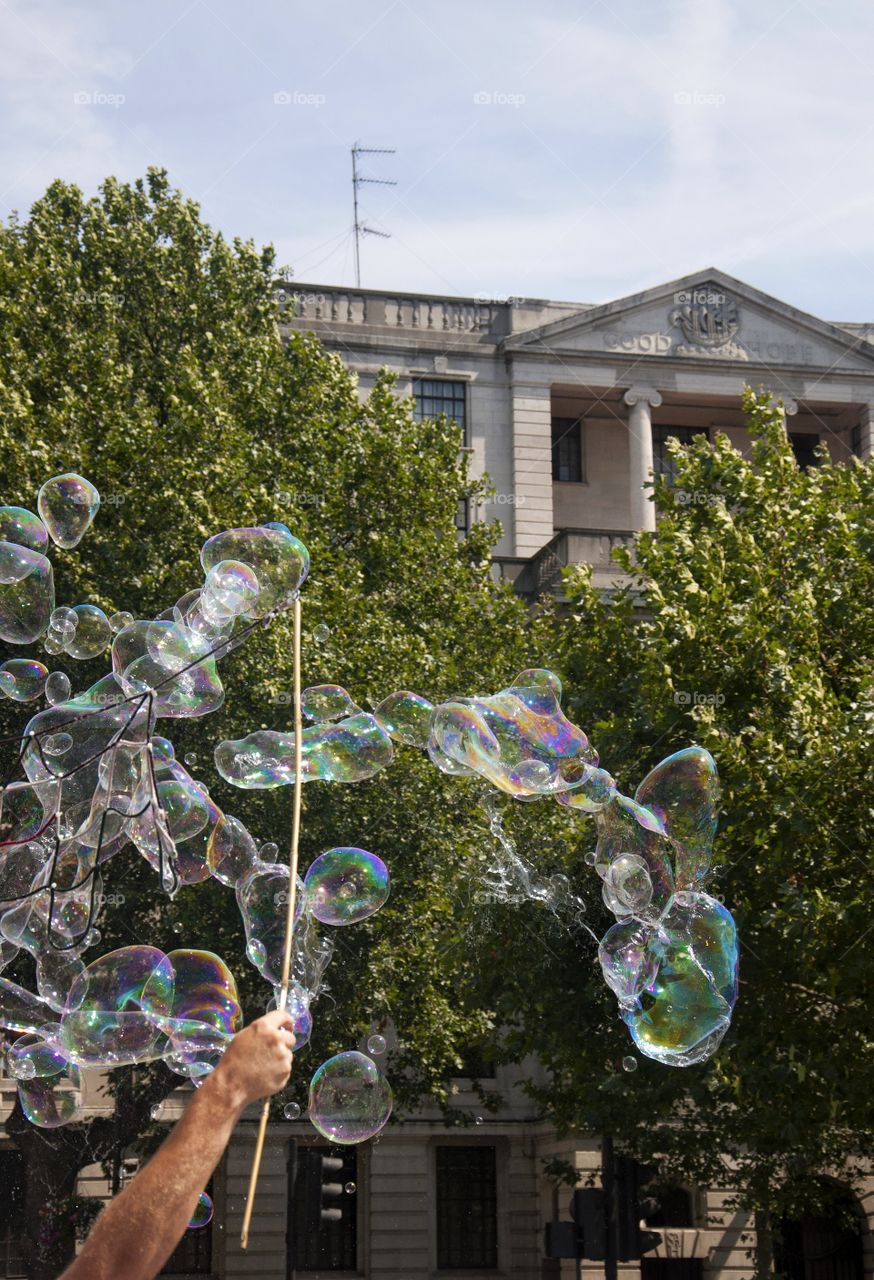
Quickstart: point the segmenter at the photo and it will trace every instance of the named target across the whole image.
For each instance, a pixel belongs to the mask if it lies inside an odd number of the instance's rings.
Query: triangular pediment
[[[564,355],[583,354],[665,358],[692,361],[729,361],[769,367],[804,367],[837,371],[874,371],[874,346],[864,339],[787,304],[711,267],[665,284],[603,304],[533,330],[512,334],[503,344],[507,352],[550,351]]]

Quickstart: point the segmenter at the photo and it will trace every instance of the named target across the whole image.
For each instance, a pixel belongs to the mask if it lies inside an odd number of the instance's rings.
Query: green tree
[[[32,507],[39,483],[62,470],[79,470],[96,484],[105,499],[94,526],[75,552],[53,551],[58,603],[91,602],[150,618],[202,580],[197,555],[204,539],[223,528],[281,519],[307,543],[313,571],[304,591],[304,681],[342,683],[365,707],[406,686],[433,698],[499,687],[529,662],[541,623],[489,575],[494,528],[478,524],[462,539],[453,526],[458,503],[483,491],[469,476],[458,430],[446,421],[418,422],[385,376],[362,405],[352,376],[309,335],[280,340],[274,291],[277,271],[271,252],[215,234],[159,170],[128,186],[110,178],[92,200],[66,183],[54,182],[26,219],[0,227],[0,461],[5,501]],[[374,920],[342,933],[329,977],[333,999],[315,1005],[315,1044],[299,1062],[294,1085],[301,1098],[311,1069],[329,1053],[350,1045],[373,1022],[393,1020],[402,1042],[394,1073],[402,1104],[425,1089],[438,1094],[462,1047],[488,1029],[492,1017],[472,1001],[474,959],[458,942],[458,903],[479,834],[470,824],[472,788],[443,777],[419,752],[400,747],[395,765],[372,781],[347,788],[314,784],[305,790],[302,863],[331,845],[361,843],[381,854],[392,868],[393,897]],[[148,1133],[153,1102],[179,1082],[162,1068],[114,1073],[115,1114],[52,1133],[32,1129],[16,1110],[7,1129],[26,1156],[30,1275],[53,1276],[73,1248],[76,1172],[94,1160],[115,1164],[133,1141]],[[211,764],[214,743],[259,727],[290,727],[291,643],[289,619],[280,618],[222,661],[226,705],[201,721],[162,721],[181,755],[193,755],[218,805],[244,820],[258,840],[288,846],[290,792],[240,793],[218,781]],[[126,898],[122,908],[103,911],[100,952],[133,942],[206,947],[224,956],[237,975],[250,1016],[262,1010],[270,991],[244,960],[244,940],[233,894],[214,881],[181,890],[171,904],[160,893],[155,875],[131,846],[107,865],[105,889]],[[66,670],[78,691],[106,671],[108,662],[77,663],[63,657],[49,666]],[[4,735],[22,730],[22,707],[6,702],[0,708]],[[20,955],[8,973],[32,985],[30,960]],[[331,627],[327,641],[313,640],[317,623]]]
[[[633,583],[610,600],[595,593],[585,567],[570,572],[557,664],[567,681],[568,715],[585,728],[627,794],[663,756],[696,741],[714,754],[725,790],[710,893],[722,895],[737,919],[741,947],[740,994],[732,1029],[710,1063],[673,1072],[643,1058],[633,1075],[619,1069],[631,1046],[612,997],[591,969],[591,945],[581,971],[579,940],[543,934],[554,956],[527,940],[513,952],[513,929],[503,922],[504,980],[492,1001],[510,1030],[508,1052],[536,1050],[553,1075],[538,1097],[561,1126],[611,1133],[625,1149],[675,1179],[736,1187],[738,1204],[754,1212],[759,1233],[759,1270],[769,1270],[772,1229],[781,1216],[823,1203],[831,1174],[852,1184],[872,1144],[871,833],[874,755],[874,464],[834,465],[822,450],[818,466],[800,470],[787,439],[782,413],[765,392],[743,397],[753,444],[749,457],[741,456],[723,435],[676,451],[676,487],[657,484],[658,529],[638,536],[634,552],[617,556]],[[580,885],[583,848],[594,844],[594,830],[575,819],[564,819],[566,867]],[[590,913],[600,935],[612,919],[598,903]]]

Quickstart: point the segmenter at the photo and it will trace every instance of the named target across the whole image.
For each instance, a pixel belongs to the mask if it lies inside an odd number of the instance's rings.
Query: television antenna
[[[363,155],[372,154],[396,154],[395,148],[364,148],[357,142],[351,147],[354,222],[355,276],[356,287],[360,289],[360,236],[369,235],[390,239],[390,233],[369,226],[359,221],[358,196],[358,187],[363,183],[397,186],[396,181],[361,176],[358,171],[358,158]]]

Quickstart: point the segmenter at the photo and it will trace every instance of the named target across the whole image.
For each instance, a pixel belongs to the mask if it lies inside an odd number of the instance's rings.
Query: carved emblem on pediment
[[[685,291],[675,296],[675,306],[669,315],[670,323],[680,329],[685,340],[674,347],[674,352],[679,355],[700,356],[738,360],[745,360],[749,357],[743,347],[734,340],[739,328],[739,316],[736,302],[726,294],[706,286]]]

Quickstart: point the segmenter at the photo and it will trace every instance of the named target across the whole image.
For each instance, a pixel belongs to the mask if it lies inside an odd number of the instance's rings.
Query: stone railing
[[[285,322],[295,321],[358,325],[375,325],[398,329],[428,332],[486,334],[496,330],[505,305],[473,299],[452,299],[427,295],[417,297],[370,291],[307,285],[290,282],[278,284],[276,292]]]
[[[615,548],[628,545],[635,535],[630,531],[565,529],[558,531],[551,540],[533,556],[516,576],[514,584],[519,593],[535,600],[546,593],[560,600],[564,598],[562,582],[562,569],[575,564],[589,563],[593,570],[593,584],[600,590],[608,590],[613,586],[628,582],[627,576],[612,559],[612,553]]]

